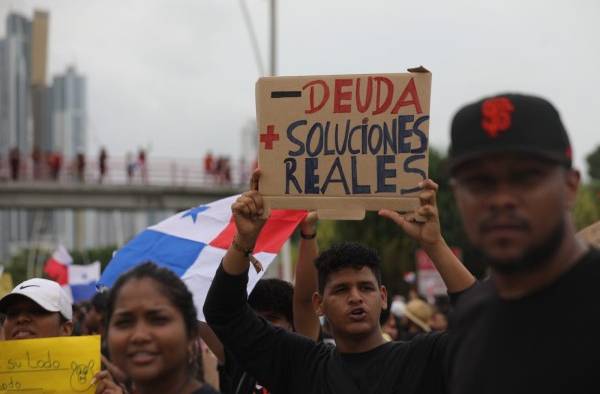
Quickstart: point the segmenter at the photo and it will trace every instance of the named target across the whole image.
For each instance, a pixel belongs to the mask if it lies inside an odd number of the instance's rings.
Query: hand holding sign
[[[94,381],[96,386],[95,393],[98,394],[122,394],[126,392],[122,387],[116,383],[110,373],[106,370],[97,373],[94,377]]]
[[[417,184],[427,178],[428,154],[429,105],[431,74],[422,67],[403,74],[396,74],[261,78],[256,85],[257,105],[257,118],[260,136],[259,153],[259,165],[263,173],[259,184],[266,208],[317,209],[321,218],[362,219],[366,210],[377,210],[381,208],[409,211],[419,207],[416,195],[420,190]]]
[[[316,233],[316,229],[319,218],[317,211],[309,211],[305,219],[300,223],[300,227],[301,233],[305,236],[311,236]],[[312,238],[306,238],[311,240]]]
[[[250,190],[244,193],[236,200],[232,206],[232,212],[236,227],[236,234],[232,242],[233,247],[247,256],[258,273],[262,270],[262,263],[251,255],[261,230],[266,222],[268,214],[263,208],[263,200],[261,195],[258,191],[258,184],[261,173],[260,169],[256,169],[253,174],[251,180],[251,186]]]
[[[387,218],[393,221],[410,237],[420,243],[422,247],[427,248],[427,247],[443,241],[437,207],[436,194],[439,187],[436,183],[428,179],[418,185],[423,188],[418,197],[421,205],[412,213],[406,215],[402,215],[395,211],[387,209],[383,209],[379,211],[379,215]],[[420,219],[415,221],[415,214]]]

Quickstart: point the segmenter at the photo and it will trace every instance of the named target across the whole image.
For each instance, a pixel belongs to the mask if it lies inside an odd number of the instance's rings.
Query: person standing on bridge
[[[127,183],[130,184],[133,182],[133,179],[137,165],[135,161],[131,152],[127,152],[126,155],[125,161],[127,177]]]
[[[54,180],[58,180],[59,179],[60,171],[62,164],[62,154],[59,152],[52,152],[48,159],[52,179]]]
[[[141,180],[143,184],[147,184],[148,180],[147,163],[146,151],[142,148],[141,147],[138,153],[138,165],[141,177]]]
[[[107,170],[107,163],[108,155],[106,150],[103,146],[100,151],[98,164],[99,162],[99,183],[102,183],[106,174]]]
[[[34,147],[31,153],[31,155],[33,166],[33,177],[36,181],[40,178],[42,169],[41,170],[42,162],[42,154],[39,148],[40,147]]]
[[[18,147],[14,147],[10,150],[9,155],[9,163],[11,171],[11,180],[16,181],[17,181],[19,176],[20,162],[20,152]]]
[[[76,158],[76,165],[77,177],[78,181],[83,183],[85,180],[85,167],[86,165],[85,154],[81,151],[77,153]]]

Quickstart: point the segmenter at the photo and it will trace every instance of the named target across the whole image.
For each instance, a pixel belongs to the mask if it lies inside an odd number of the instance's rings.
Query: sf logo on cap
[[[484,101],[481,108],[482,116],[481,126],[492,139],[498,136],[500,132],[507,130],[511,125],[512,118],[511,118],[514,107],[511,101],[505,97],[499,97],[493,98]]]

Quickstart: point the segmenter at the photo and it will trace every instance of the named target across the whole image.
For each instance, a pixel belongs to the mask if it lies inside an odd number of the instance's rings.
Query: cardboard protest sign
[[[406,73],[390,74],[283,77],[268,77],[259,79],[256,85],[257,124],[259,131],[259,166],[262,172],[259,189],[264,198],[266,208],[317,209],[321,218],[362,219],[366,211],[387,208],[408,212],[418,207],[418,183],[428,177],[428,144],[431,74],[421,66]]]
[[[577,234],[579,237],[589,243],[591,245],[600,248],[600,221],[599,221],[579,231]]]
[[[100,336],[62,337],[0,341],[0,393],[13,392],[94,393],[96,388],[92,383],[93,376],[100,370]]]

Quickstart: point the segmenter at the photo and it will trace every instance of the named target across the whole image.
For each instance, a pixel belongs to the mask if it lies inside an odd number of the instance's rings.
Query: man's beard
[[[508,275],[512,275],[533,272],[540,269],[549,263],[551,257],[559,250],[565,231],[565,221],[563,217],[550,234],[538,245],[534,245],[528,249],[520,256],[510,260],[502,259],[497,259],[485,253],[485,251],[479,248],[475,248],[476,253],[484,263],[488,264],[491,269],[499,274]]]

